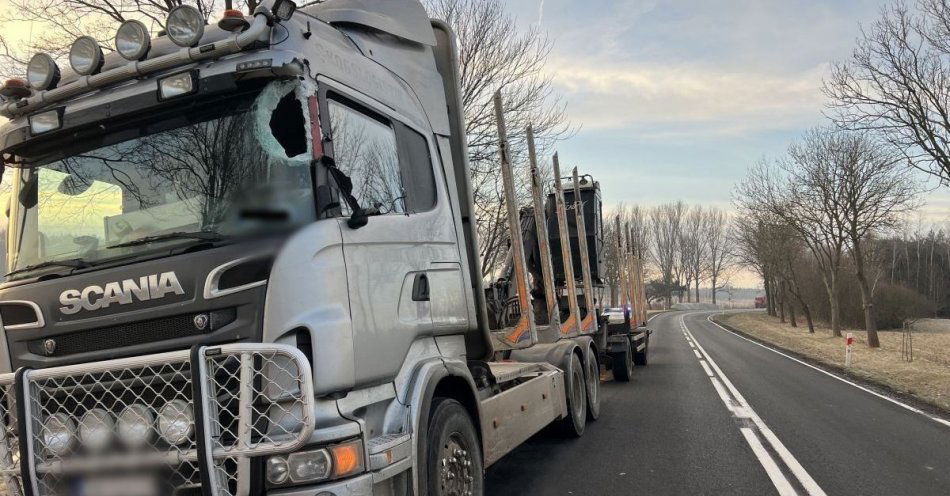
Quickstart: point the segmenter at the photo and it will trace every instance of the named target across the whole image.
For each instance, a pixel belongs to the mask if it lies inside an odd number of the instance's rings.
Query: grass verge
[[[867,347],[866,332],[858,330],[848,330],[843,333],[853,332],[854,342],[851,367],[845,368],[845,338],[833,337],[830,328],[817,326],[814,334],[809,333],[803,322],[796,328],[762,312],[745,312],[713,316],[713,319],[746,336],[791,352],[810,361],[841,372],[860,381],[880,386],[901,396],[938,409],[945,413],[950,413],[950,332],[914,332],[913,337],[914,360],[909,362],[902,359],[901,344],[903,334],[899,331],[878,331],[882,347],[875,349]]]

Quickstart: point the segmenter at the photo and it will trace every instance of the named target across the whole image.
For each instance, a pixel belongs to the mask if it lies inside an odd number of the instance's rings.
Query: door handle
[[[412,300],[418,302],[425,302],[430,301],[430,294],[428,276],[424,273],[418,273],[415,277],[412,290]]]

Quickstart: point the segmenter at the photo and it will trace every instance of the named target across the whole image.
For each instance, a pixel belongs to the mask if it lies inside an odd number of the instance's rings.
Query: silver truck
[[[608,332],[602,309],[599,184],[573,173],[545,198],[532,148],[534,204],[528,216],[508,201],[512,240],[508,266],[495,283],[484,285],[479,261],[454,35],[444,22],[429,19],[417,0],[333,0],[300,10],[290,0],[265,0],[250,17],[231,10],[212,26],[191,6],[175,8],[158,38],[136,20],[121,25],[113,52],[106,54],[92,37],[78,38],[69,51],[69,70],[44,53],[30,59],[26,80],[8,80],[0,90],[0,115],[10,120],[0,129],[4,167],[13,169],[5,281],[0,296],[0,494],[89,496],[482,494],[484,469],[552,422],[576,437],[599,412],[600,366],[627,367],[637,353],[646,354],[647,331],[634,255],[624,248],[624,299],[638,307],[621,327]],[[503,115],[498,113],[506,194],[515,197]]]

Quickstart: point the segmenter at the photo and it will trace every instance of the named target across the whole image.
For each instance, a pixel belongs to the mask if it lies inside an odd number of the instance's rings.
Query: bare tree
[[[665,204],[655,207],[650,211],[651,247],[651,256],[659,271],[666,292],[665,299],[668,307],[672,302],[672,293],[674,285],[679,283],[678,273],[680,265],[678,245],[681,235],[683,218],[686,211],[686,206],[682,201]]]
[[[709,262],[708,257],[708,239],[705,230],[706,212],[700,205],[690,208],[684,219],[684,227],[681,233],[680,249],[684,263],[684,270],[688,296],[691,282],[695,286],[695,301],[699,303],[700,284]],[[686,301],[690,300],[689,295]]]
[[[946,185],[950,180],[950,3],[945,0],[918,0],[915,13],[902,1],[882,9],[881,17],[859,36],[856,47],[848,61],[835,64],[823,89],[830,98],[830,115],[840,126],[852,130],[876,132],[913,166],[937,177]]]
[[[833,161],[840,184],[841,197],[837,201],[842,205],[841,220],[849,242],[848,247],[854,265],[863,303],[869,347],[880,347],[873,309],[874,276],[869,274],[868,262],[873,255],[872,237],[893,227],[902,215],[915,207],[919,186],[909,169],[901,167],[902,158],[887,151],[864,134],[848,133],[835,133],[828,144],[833,146],[836,157]]]
[[[731,243],[732,239],[729,235],[729,216],[720,208],[711,208],[705,212],[703,224],[702,236],[705,240],[706,255],[705,278],[710,282],[713,304],[717,304],[717,292],[730,283],[726,277],[734,262],[734,252]],[[697,302],[698,300],[698,284],[697,286]]]
[[[533,126],[539,157],[549,154],[555,143],[572,135],[575,131],[567,122],[564,105],[554,91],[550,78],[542,73],[552,46],[545,33],[535,26],[521,32],[513,16],[505,12],[503,4],[498,0],[424,0],[431,16],[446,20],[454,29],[458,37],[461,85],[470,163],[483,270],[486,275],[495,272],[503,261],[508,235],[499,169],[498,144],[491,97],[499,89],[503,90],[512,159],[518,168],[517,174],[527,178],[525,128]],[[528,191],[526,187],[519,193],[519,201],[528,199]]]

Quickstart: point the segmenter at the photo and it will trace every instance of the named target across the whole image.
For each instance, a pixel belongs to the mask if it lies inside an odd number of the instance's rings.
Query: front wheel
[[[482,496],[484,492],[482,455],[474,425],[467,411],[458,401],[448,398],[434,398],[427,433],[427,478],[428,494],[432,496]]]

